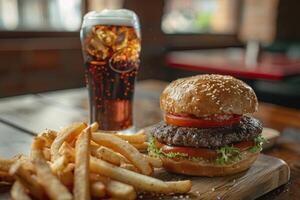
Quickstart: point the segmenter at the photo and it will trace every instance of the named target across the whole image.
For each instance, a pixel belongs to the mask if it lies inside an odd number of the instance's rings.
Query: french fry
[[[120,167],[131,171],[135,172],[139,173],[138,172],[137,168],[133,165],[128,163],[122,163],[120,166]]]
[[[91,156],[90,161],[90,168],[92,172],[101,174],[101,175],[110,177],[111,178],[118,181],[134,186],[134,187],[145,191],[163,193],[170,193],[172,192],[169,188],[167,184],[160,180],[145,175],[130,171],[129,170],[118,167],[107,162],[96,158]]]
[[[131,200],[136,198],[136,193],[133,186],[117,181],[111,179],[107,177],[99,175],[100,174],[92,174],[91,176],[91,180],[94,181],[100,181],[103,183],[104,183],[106,191],[108,195],[109,196],[113,198]]]
[[[66,167],[69,162],[69,161],[65,155],[63,155],[57,159],[52,163],[51,164],[51,169],[54,174],[57,174],[57,172],[61,171]]]
[[[90,126],[91,128],[91,132],[96,132],[99,128],[99,124],[96,122],[92,123]]]
[[[88,200],[90,199],[90,195],[89,174],[89,164],[90,152],[89,147],[90,149],[91,128],[89,127],[85,129],[84,129],[79,136],[79,137],[76,142],[75,149],[75,162],[74,183],[74,187],[73,191],[75,200]]]
[[[153,157],[148,155],[144,155],[144,156],[148,161],[152,167],[157,168],[161,168],[162,166],[162,162],[160,158]]]
[[[99,145],[92,141],[91,141],[90,145],[90,149],[91,155],[95,156],[97,153],[98,148],[100,148],[100,145]],[[93,144],[91,143],[93,142]]]
[[[22,185],[20,181],[15,181],[15,182],[12,187],[11,192],[11,196],[13,200],[31,200],[31,199],[27,193],[26,192],[26,188]]]
[[[70,162],[75,162],[75,152],[74,148],[68,143],[66,142],[65,141],[59,149],[59,154],[62,155],[66,156],[67,158]]]
[[[141,143],[131,143],[131,145],[132,145],[137,149],[140,151],[146,151],[149,145],[149,143],[148,142],[145,142]]]
[[[57,172],[57,175],[60,180],[63,184],[69,188],[72,188],[74,180],[74,176],[73,171],[75,167],[75,164],[73,163],[69,163],[65,168],[60,171]]]
[[[50,148],[53,142],[57,136],[57,132],[53,130],[46,129],[46,130],[39,134],[39,137],[43,139],[45,142],[45,147],[46,147]]]
[[[122,163],[129,163],[131,162],[122,155],[121,154],[114,151],[106,147],[100,146],[98,144],[96,145],[92,145],[92,143],[90,147],[91,153],[91,155],[97,157],[97,158],[105,160],[114,164],[119,165]],[[100,153],[98,151],[107,151],[105,152],[100,152]],[[106,158],[108,157],[115,157],[113,158]],[[109,155],[108,153],[109,150]],[[104,147],[104,150],[103,149]],[[104,154],[106,155],[103,155]]]
[[[59,153],[59,149],[61,146],[65,141],[72,141],[85,127],[86,129],[86,124],[84,123],[75,123],[71,125],[62,129],[57,135],[57,136],[53,142],[50,149],[51,151],[51,157],[52,161],[56,160],[59,156],[58,151]]]
[[[121,164],[124,163],[131,163],[129,160],[119,153],[116,154],[120,157],[120,160]]]
[[[1,171],[5,171],[5,172],[9,171],[9,170],[11,166],[15,161],[10,159],[9,160],[5,159],[0,159],[0,169]]]
[[[46,160],[49,161],[51,160],[51,155],[50,148],[45,147],[44,149],[43,147],[43,154]]]
[[[98,198],[132,200],[137,198],[136,190],[140,191],[151,192],[166,194],[180,194],[189,192],[191,189],[191,181],[186,180],[182,181],[164,181],[148,176],[153,172],[154,168],[158,168],[162,167],[162,161],[158,158],[145,155],[140,153],[139,150],[145,150],[148,146],[144,129],[133,135],[123,135],[115,133],[98,132],[99,124],[95,122],[89,126],[84,123],[76,123],[66,127],[57,133],[51,130],[47,130],[43,132],[33,140],[30,157],[21,155],[10,159],[0,159],[0,182],[7,184],[13,184],[11,191],[11,195],[14,200],[27,200],[31,198],[39,200],[44,199],[67,200],[89,200],[93,197]]]
[[[15,181],[14,177],[7,172],[1,171],[0,172],[0,182],[14,183],[13,182]]]
[[[120,134],[116,134],[114,135],[120,138],[129,142],[130,143],[137,143],[137,144],[146,142],[146,136],[144,131],[143,129],[138,132],[138,133],[130,135]]]
[[[109,148],[121,154],[129,160],[130,160],[141,173],[146,175],[150,175],[153,171],[149,163],[138,150],[127,142],[111,134],[96,132],[92,134],[92,140],[101,145]]]
[[[31,174],[35,174],[35,168],[33,164],[28,157],[24,156],[23,156],[16,162],[20,162],[22,163],[22,167],[26,170]]]
[[[131,185],[136,188],[144,191],[161,193],[165,194],[176,193],[185,193],[189,191],[191,184],[190,180],[185,181],[171,182],[164,182],[158,179],[148,176],[130,171],[113,165],[109,163],[91,156],[90,163],[90,167],[92,172],[100,174],[104,176],[107,176],[115,180]]]
[[[34,166],[27,156],[21,155],[17,155],[19,156],[15,157],[12,159],[13,163],[11,166],[12,166],[16,163],[22,163],[22,168],[27,171],[28,171],[29,174],[33,174],[35,173],[35,169]]]
[[[113,164],[119,166],[121,162],[121,158],[120,157],[117,153],[110,149],[106,147],[101,146],[103,147],[98,148],[94,154],[94,156],[100,159],[104,160]]]
[[[24,155],[18,155],[16,156],[11,159],[4,159],[0,158],[0,171],[8,172],[11,166],[23,156]]]
[[[64,200],[68,200],[68,199],[72,200],[72,195],[68,190],[52,172],[50,167],[43,156],[43,152],[42,151],[44,147],[44,140],[38,137],[36,137],[33,142],[32,146],[31,157],[36,170],[38,180],[43,187],[45,191],[50,198],[51,199]]]
[[[105,186],[102,182],[98,181],[97,182],[93,182],[91,185],[91,188],[90,188],[92,196],[95,197],[96,197],[100,198],[105,196],[106,194],[105,190]]]
[[[32,196],[38,199],[45,199],[45,195],[43,187],[40,184],[36,178],[30,172],[30,171],[25,169],[24,165],[25,164],[20,161],[21,162],[17,162],[12,165],[9,171],[10,174],[14,176],[16,180],[21,182],[29,191]]]
[[[185,180],[181,181],[173,181],[165,182],[173,192],[174,193],[181,194],[189,192],[191,190],[192,184],[190,180]]]

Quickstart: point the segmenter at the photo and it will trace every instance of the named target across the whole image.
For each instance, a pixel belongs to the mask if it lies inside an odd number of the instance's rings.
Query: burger
[[[262,149],[264,139],[261,134],[262,130],[262,123],[250,115],[258,110],[258,103],[257,98],[252,88],[242,81],[230,76],[214,75],[200,75],[196,76],[179,79],[172,82],[167,86],[161,95],[160,100],[160,106],[164,114],[164,121],[154,125],[150,130],[151,136],[149,148],[150,155],[162,158],[164,168],[171,172],[182,174],[201,176],[223,176],[237,173],[246,170],[254,163]]]

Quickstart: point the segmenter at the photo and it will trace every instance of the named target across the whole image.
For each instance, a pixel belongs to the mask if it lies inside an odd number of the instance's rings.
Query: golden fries
[[[0,171],[8,172],[11,166],[19,159],[20,159],[21,156],[15,156],[14,158],[10,159],[1,159],[0,157]]]
[[[107,192],[111,197],[119,199],[125,199],[132,200],[136,198],[136,193],[133,187],[130,185],[125,184],[117,181],[112,180],[108,180],[110,181],[106,182],[107,190]]]
[[[0,181],[14,186],[11,189],[11,196],[13,200],[28,200],[32,198],[39,200],[47,199],[64,200],[88,200],[93,197],[97,198],[114,199],[132,200],[137,198],[137,191],[151,192],[167,194],[179,194],[188,192],[191,188],[191,181],[171,181],[167,182],[148,176],[157,168],[162,167],[162,161],[158,158],[143,154],[138,150],[145,150],[148,146],[146,140],[146,136],[143,130],[133,135],[125,135],[100,132],[97,132],[99,127],[98,123],[94,123],[88,126],[84,123],[74,123],[58,132],[51,130],[43,131],[39,136],[35,137],[32,144],[30,157],[22,155],[9,159],[0,159]]]
[[[96,132],[92,134],[92,140],[101,145],[110,148],[115,151],[120,153],[134,164],[135,166],[142,174],[149,175],[153,172],[153,170],[150,165],[148,161],[142,156],[138,150],[131,145],[125,141],[111,134]]]
[[[107,194],[113,198],[120,199],[129,199],[127,200],[135,199],[136,197],[136,193],[133,187],[133,186],[117,181],[111,179],[107,177],[102,176],[98,174],[91,174],[91,180],[94,181],[100,181],[105,184]]]
[[[95,158],[96,157],[91,157],[90,162],[90,167],[92,172],[101,174],[101,175],[110,177],[121,182],[126,183],[135,187],[142,190],[153,192],[162,192],[168,190],[168,188],[167,184],[162,181],[159,180],[145,175],[140,174],[121,168],[99,159]]]
[[[138,144],[146,142],[146,136],[144,132],[144,130],[139,131],[138,133],[131,135],[120,134],[116,134],[114,135],[124,140],[129,142],[130,143],[134,143]]]
[[[126,183],[144,191],[161,193],[165,194],[174,193],[187,193],[186,189],[191,189],[187,187],[191,185],[191,181],[178,181],[176,184],[172,182],[164,182],[158,179],[130,171],[113,165],[102,160],[98,159],[94,157],[91,157],[90,162],[91,172],[98,173],[102,175],[110,177],[121,182]],[[182,186],[184,186],[184,189],[181,189]]]
[[[50,166],[53,173],[56,174],[58,173],[56,172],[62,171],[67,165],[69,161],[65,155],[62,156],[57,159],[52,163],[51,164]]]
[[[71,162],[75,162],[75,151],[73,147],[69,144],[66,142],[65,141],[59,149],[59,155],[63,155],[66,156],[67,159]]]
[[[152,167],[159,168],[163,167],[162,166],[162,162],[160,158],[153,157],[148,155],[144,155],[144,156],[148,161]]]
[[[51,146],[51,145],[57,136],[57,132],[53,130],[48,130],[48,129],[44,131],[39,134],[39,138],[43,139],[45,142],[45,147],[46,147],[50,148]]]
[[[190,180],[184,180],[182,181],[173,181],[165,182],[173,192],[174,193],[178,193],[180,194],[189,192],[191,190],[192,184]]]
[[[12,187],[11,192],[11,196],[13,200],[31,200],[31,199],[28,194],[27,195],[26,189],[21,183],[20,181],[15,181],[15,182]]]
[[[13,182],[15,181],[14,177],[7,172],[1,171],[0,172],[0,182],[14,183]]]
[[[51,155],[50,148],[44,148],[43,151],[44,158],[48,161],[52,160],[51,159]]]
[[[60,171],[57,172],[57,176],[63,184],[69,188],[71,188],[73,186],[74,178],[73,171],[75,167],[75,164],[73,163],[69,163],[65,168]]]
[[[102,182],[98,181],[97,182],[93,182],[91,185],[91,188],[90,188],[92,196],[95,197],[100,197],[100,198],[105,196],[106,192],[105,191],[105,186]]]
[[[131,143],[131,145],[132,145],[137,149],[142,152],[146,151],[149,145],[148,142],[144,142],[142,143]]]
[[[56,160],[59,156],[58,151],[59,153],[59,149],[64,142],[73,140],[85,127],[86,129],[86,124],[84,123],[75,123],[70,126],[63,128],[57,135],[51,146],[51,156],[52,160]]]
[[[106,147],[101,147],[97,149],[94,155],[96,157],[100,159],[104,160],[113,164],[119,166],[121,162],[121,158],[117,153],[110,149]]]
[[[44,199],[45,197],[44,190],[43,188],[38,181],[29,171],[25,169],[24,165],[25,164],[20,161],[15,163],[11,166],[11,167],[9,171],[10,174],[14,176],[16,180],[21,182],[30,192],[30,194],[34,197],[38,199]]]
[[[89,174],[89,162],[90,150],[89,150],[91,134],[91,129],[89,126],[88,128],[84,129],[79,136],[78,140],[76,141],[75,152],[75,160],[74,187],[73,191],[75,200],[89,200],[90,198]]]
[[[120,166],[120,167],[134,172],[138,172],[137,168],[133,165],[128,163],[122,163]]]
[[[96,132],[98,130],[99,126],[100,125],[96,122],[95,122],[90,125],[91,129],[91,132]]]
[[[61,199],[63,200],[72,199],[72,195],[68,190],[52,172],[51,169],[44,158],[43,155],[42,151],[44,146],[44,140],[40,139],[41,138],[36,137],[32,145],[32,149],[31,156],[36,170],[38,181],[39,179],[40,184],[44,187],[45,191],[50,198],[53,199]]]

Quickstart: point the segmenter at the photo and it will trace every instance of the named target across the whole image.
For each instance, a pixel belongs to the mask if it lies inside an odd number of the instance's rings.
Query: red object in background
[[[243,50],[239,49],[235,49],[231,49],[213,50],[201,50],[181,51],[173,52],[168,54],[166,59],[167,63],[170,67],[175,68],[186,70],[196,71],[208,73],[215,73],[224,74],[247,78],[253,79],[276,80],[281,80],[287,76],[293,75],[300,74],[300,59],[290,59],[286,56],[281,54],[277,54],[263,53],[259,62],[256,66],[246,66],[244,60],[244,54]]]

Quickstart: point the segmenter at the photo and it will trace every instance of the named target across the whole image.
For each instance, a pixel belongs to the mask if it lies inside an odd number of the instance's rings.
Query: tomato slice
[[[217,154],[216,150],[212,150],[207,148],[198,148],[188,147],[172,146],[161,143],[157,141],[155,141],[155,145],[159,148],[165,153],[171,153],[169,152],[177,153],[181,153],[186,154],[191,157],[200,157],[206,159],[213,159],[217,158],[218,154]],[[233,144],[234,147],[238,148],[242,151],[243,151],[255,145],[254,141],[244,141],[242,142],[241,142]]]
[[[251,147],[255,146],[255,142],[253,141],[244,141],[242,142],[241,142],[233,144],[234,147],[238,148],[242,151],[243,151]]]
[[[235,115],[227,116],[227,118],[221,119],[220,118],[221,115],[212,117],[211,119],[198,118],[190,116],[182,116],[170,114],[165,114],[164,118],[166,123],[172,125],[187,127],[204,128],[217,127],[235,124],[240,122],[241,116],[239,115]]]

